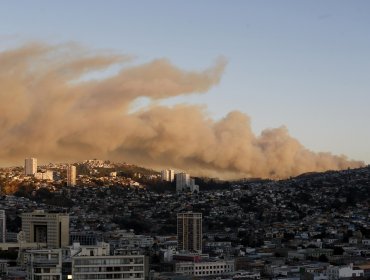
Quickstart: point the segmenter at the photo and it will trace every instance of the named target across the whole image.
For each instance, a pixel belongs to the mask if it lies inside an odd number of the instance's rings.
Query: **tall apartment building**
[[[162,170],[161,173],[161,177],[162,181],[166,181],[173,182],[175,178],[175,171],[171,169],[166,169],[168,170]]]
[[[202,253],[202,213],[185,212],[183,213],[177,213],[177,227],[178,247],[178,251],[184,251],[195,252]]]
[[[70,165],[67,168],[67,186],[76,186],[76,166]]]
[[[35,158],[26,158],[25,161],[25,165],[24,169],[25,171],[25,175],[34,175],[37,171],[37,159]]]
[[[6,217],[5,210],[0,210],[0,242],[5,243],[6,241]]]
[[[33,242],[46,243],[49,248],[58,248],[69,245],[69,215],[60,213],[47,213],[42,210],[37,210],[30,213],[23,213],[21,217],[22,219],[22,229],[25,235],[26,242]]]
[[[176,190],[177,192],[181,192],[188,188],[190,184],[190,175],[186,173],[183,172],[181,173],[176,174]]]
[[[182,172],[184,173],[180,173],[176,174],[176,191],[179,192],[189,191],[193,193],[194,192],[196,191],[199,192],[199,186],[195,184],[195,180],[191,178],[189,174]]]

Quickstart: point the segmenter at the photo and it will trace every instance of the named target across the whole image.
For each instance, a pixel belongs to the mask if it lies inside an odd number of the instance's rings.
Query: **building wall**
[[[25,235],[26,242],[34,242],[47,243],[48,248],[58,248],[69,245],[69,218],[68,214],[54,213],[45,213],[44,211],[41,210],[30,213],[22,213],[22,229]]]

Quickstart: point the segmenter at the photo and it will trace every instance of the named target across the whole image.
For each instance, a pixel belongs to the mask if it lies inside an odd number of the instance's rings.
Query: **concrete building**
[[[72,256],[72,279],[75,280],[100,279],[125,279],[129,278],[137,280],[144,280],[146,275],[148,275],[147,267],[144,255],[140,255],[136,252],[128,255],[126,251],[124,255],[114,254],[116,255],[109,255],[109,244],[105,243],[101,243],[96,246],[81,246],[79,249],[77,244],[74,244],[74,249],[79,251]]]
[[[76,166],[70,165],[67,168],[67,186],[76,186]]]
[[[60,213],[47,213],[42,210],[37,210],[30,213],[23,213],[21,217],[22,219],[22,229],[24,233],[26,242],[31,242],[46,243],[49,248],[58,248],[69,245],[69,215]]]
[[[178,247],[178,251],[200,252],[202,252],[202,213],[185,212],[183,213],[177,213],[177,227]]]
[[[180,273],[184,275],[191,275],[197,277],[202,277],[220,275],[231,273],[235,271],[235,267],[234,260],[222,260],[218,261],[210,261],[188,262],[176,262],[175,267],[175,272]]]
[[[171,169],[166,169],[168,170],[162,170],[161,173],[161,177],[162,181],[166,181],[173,182],[175,178],[175,171]]]
[[[182,172],[184,173],[180,173],[176,174],[176,191],[179,192],[184,192],[189,191],[193,193],[194,191],[199,192],[199,186],[195,184],[195,180],[191,178],[189,174]]]
[[[51,250],[29,250],[24,253],[25,261],[25,266],[27,273],[27,280],[62,280],[62,250],[58,249],[53,249]]]
[[[37,171],[37,159],[35,158],[26,158],[25,161],[25,165],[24,169],[25,171],[25,175],[34,175]]]
[[[0,210],[0,242],[5,243],[6,241],[6,217],[5,210]]]
[[[176,174],[176,192],[181,192],[189,188],[190,184],[190,175],[186,173],[183,172],[181,173]]]

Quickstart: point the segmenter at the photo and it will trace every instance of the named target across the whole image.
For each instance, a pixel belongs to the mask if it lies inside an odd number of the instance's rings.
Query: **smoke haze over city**
[[[327,152],[315,153],[306,148],[283,127],[264,130],[259,136],[253,133],[249,117],[242,112],[232,111],[220,120],[214,120],[207,114],[207,105],[191,105],[187,104],[165,105],[158,102],[174,96],[206,93],[211,87],[217,87],[228,62],[223,58],[216,59],[215,63],[201,71],[183,70],[164,58],[132,66],[132,56],[108,52],[93,51],[75,44],[50,45],[42,43],[31,43],[5,50],[0,53],[0,102],[1,120],[0,157],[2,165],[17,164],[26,156],[32,155],[45,161],[75,161],[90,158],[99,158],[133,163],[156,168],[169,167],[191,171],[195,175],[217,176],[222,178],[239,177],[287,177],[306,172],[362,166],[364,162],[348,160],[345,156],[333,155]],[[115,65],[121,68],[117,73],[97,79],[88,78],[89,74],[106,69]],[[132,109],[138,98],[150,99],[150,103],[136,110]]]

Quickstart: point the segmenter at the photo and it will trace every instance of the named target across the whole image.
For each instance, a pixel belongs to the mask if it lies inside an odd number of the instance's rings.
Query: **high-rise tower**
[[[176,174],[176,190],[177,192],[181,192],[187,189],[190,185],[190,175],[186,173],[183,172],[181,173]]]
[[[67,186],[76,186],[76,166],[70,165],[67,168]]]
[[[26,158],[25,161],[25,165],[24,169],[25,171],[25,175],[34,175],[37,171],[37,159],[35,158]]]
[[[5,210],[0,210],[0,242],[5,243],[6,241],[6,217]]]
[[[161,173],[161,177],[162,181],[166,181],[173,182],[175,177],[175,171],[171,169],[166,169],[168,170],[162,170]]]
[[[202,253],[202,213],[185,212],[183,213],[177,213],[177,226],[178,248],[178,252],[183,250],[191,252],[195,252]]]

